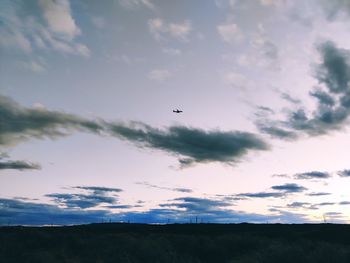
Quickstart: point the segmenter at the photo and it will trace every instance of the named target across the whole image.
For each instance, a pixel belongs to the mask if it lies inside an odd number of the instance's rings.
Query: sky
[[[1,0],[0,5],[0,225],[65,225],[99,222],[176,223],[196,222],[229,223],[249,222],[254,223],[348,223],[350,219],[350,165],[349,161],[350,69],[350,0],[307,0],[111,0],[101,1],[83,0]],[[183,113],[173,113],[178,108]]]

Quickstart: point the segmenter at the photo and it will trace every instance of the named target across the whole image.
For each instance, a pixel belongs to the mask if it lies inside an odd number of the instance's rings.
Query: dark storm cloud
[[[54,138],[67,135],[74,131],[85,131],[100,135],[111,135],[130,142],[141,148],[158,149],[179,157],[180,164],[183,166],[188,166],[195,163],[220,162],[231,164],[237,162],[250,151],[260,151],[269,149],[268,144],[256,135],[248,132],[210,130],[210,131],[182,126],[172,126],[163,130],[155,128],[140,122],[121,123],[115,122],[109,122],[101,120],[95,121],[90,121],[75,115],[35,108],[26,108],[22,107],[12,100],[4,96],[0,96],[0,146],[7,146],[11,144],[16,144],[22,140],[34,138]]]
[[[270,147],[264,141],[254,134],[246,132],[232,131],[225,132],[217,130],[205,131],[205,130],[183,126],[173,126],[162,130],[154,128],[142,123],[132,123],[128,125],[118,124],[109,124],[109,128],[112,134],[120,138],[133,142],[140,147],[145,147],[162,150],[180,157],[180,161],[182,165],[190,165],[194,163],[221,162],[231,164],[239,161],[239,159],[252,150],[259,151],[266,150]]]
[[[300,134],[306,134],[310,136],[317,136],[327,134],[330,132],[343,129],[347,125],[350,112],[350,89],[349,85],[350,77],[350,68],[349,64],[350,52],[347,50],[339,48],[330,40],[318,45],[317,49],[321,56],[321,60],[320,64],[316,65],[314,69],[314,75],[320,85],[310,92],[310,96],[317,100],[317,108],[312,112],[308,112],[300,106],[297,110],[291,111],[288,115],[287,119],[283,121],[273,121],[263,117],[262,120],[257,119],[256,123],[257,127],[261,132],[269,134],[274,137],[281,139],[297,139]]]
[[[294,178],[297,179],[326,179],[331,177],[330,173],[317,171],[313,171],[311,172],[299,173],[294,175]]]
[[[343,177],[350,177],[350,170],[346,169],[345,170],[339,171],[336,173],[340,176]]]
[[[149,188],[153,188],[162,190],[166,190],[178,192],[185,193],[191,193],[192,191],[192,190],[188,188],[176,187],[171,188],[171,187],[158,186],[153,184],[151,184],[147,182],[138,182],[135,184],[142,185],[143,185]]]
[[[41,169],[40,165],[35,163],[32,163],[24,161],[2,161],[0,157],[0,170],[10,169],[15,170],[36,170]]]
[[[271,188],[274,190],[283,191],[289,193],[295,193],[302,192],[308,189],[304,187],[297,184],[291,183],[286,183],[288,184],[272,186]]]
[[[34,138],[46,138],[44,137],[55,138],[61,136],[67,135],[74,130],[83,130],[95,133],[99,133],[103,128],[97,122],[85,120],[85,119],[73,115],[55,111],[51,111],[40,108],[24,108],[19,105],[10,98],[0,95],[0,146],[3,145],[15,144],[22,140]]]

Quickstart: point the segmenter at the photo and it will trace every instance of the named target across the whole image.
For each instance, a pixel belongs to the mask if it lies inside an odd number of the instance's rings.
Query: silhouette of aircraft
[[[172,111],[175,113],[182,113],[184,111],[180,110],[177,109]]]

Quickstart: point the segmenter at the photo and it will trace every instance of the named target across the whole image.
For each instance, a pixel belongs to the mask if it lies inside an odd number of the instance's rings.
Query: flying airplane
[[[177,109],[172,111],[175,113],[182,113],[184,111],[180,110]]]

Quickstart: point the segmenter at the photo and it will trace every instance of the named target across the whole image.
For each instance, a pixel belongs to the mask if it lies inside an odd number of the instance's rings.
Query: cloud
[[[309,196],[320,196],[331,195],[331,193],[325,192],[313,192],[311,193],[306,194]]]
[[[319,209],[320,206],[331,206],[337,204],[333,202],[325,202],[312,204],[307,202],[294,202],[286,205],[288,206],[286,207],[291,208],[299,208],[315,210]]]
[[[19,200],[2,198],[0,201],[0,225],[39,225],[56,224],[60,225],[81,224],[96,222],[100,222],[107,217],[110,213],[107,211],[100,210],[96,211],[90,210],[89,211],[63,208],[53,205],[40,203],[26,202]]]
[[[233,205],[229,202],[220,200],[215,200],[207,198],[187,197],[183,197],[179,198],[176,198],[172,200],[176,202],[173,202],[159,205],[162,207],[174,207],[180,209],[185,209],[185,211],[190,212],[194,214],[199,213],[208,213],[211,211]]]
[[[146,7],[150,9],[155,9],[155,5],[153,4],[151,0],[119,0],[120,5],[124,7],[124,8],[131,9],[135,9],[139,8]]]
[[[342,201],[337,204],[341,205],[350,205],[350,201]]]
[[[38,0],[39,6],[43,12],[43,16],[48,24],[50,30],[55,33],[61,34],[62,36],[71,40],[82,32],[80,30],[77,26],[71,14],[70,4],[68,0]]]
[[[343,177],[350,177],[350,170],[346,169],[345,170],[339,171],[336,173],[340,176]]]
[[[119,200],[115,196],[111,196],[108,194],[114,193],[118,193],[122,191],[121,189],[117,188],[111,188],[96,186],[77,186],[72,189],[79,189],[87,191],[87,194],[67,193],[56,193],[44,195],[47,197],[52,198],[54,202],[60,205],[63,205],[68,208],[75,208],[83,209],[95,207],[105,204],[114,205]]]
[[[134,143],[137,147],[144,148],[157,149],[178,156],[183,167],[197,163],[220,162],[228,164],[233,164],[237,162],[250,151],[264,151],[269,149],[269,145],[255,134],[247,132],[235,131],[205,130],[183,126],[174,126],[164,129],[155,128],[140,122],[130,122],[128,123],[88,120],[75,115],[54,111],[50,111],[44,108],[26,108],[22,107],[8,97],[0,96],[0,122],[2,125],[0,132],[0,146],[5,146],[14,145],[24,140],[32,139],[55,138],[69,135],[74,131],[83,131],[92,133],[98,135],[110,135]]]
[[[180,49],[172,48],[162,48],[162,52],[169,55],[174,56],[178,56],[182,54],[181,50]]]
[[[88,194],[68,194],[54,193],[52,194],[48,194],[44,196],[51,198],[52,198],[54,202],[58,204],[63,205],[68,208],[79,208],[84,209],[89,208],[96,207],[102,204],[113,204],[117,202],[117,199],[114,197],[102,195]]]
[[[41,169],[41,166],[39,164],[27,162],[25,161],[1,161],[1,157],[0,159],[0,170],[10,169],[15,170],[36,170]]]
[[[178,40],[184,41],[188,41],[188,37],[192,30],[192,27],[190,21],[185,21],[182,23],[167,23],[162,20],[163,19],[157,18],[153,18],[155,19],[150,19],[148,22],[149,30],[156,40],[158,40],[165,39],[163,38],[169,36]]]
[[[340,15],[349,15],[350,13],[350,2],[346,0],[332,0],[334,1],[321,0],[320,2],[324,12],[325,12],[325,14],[329,20],[333,20],[337,18]]]
[[[96,134],[102,131],[102,127],[97,122],[85,120],[85,119],[73,115],[55,111],[49,111],[43,108],[24,108],[19,105],[10,98],[0,95],[0,122],[2,125],[0,131],[0,145],[5,146],[18,143],[20,141],[35,138],[43,138],[45,137],[54,138],[67,135],[74,130],[85,130]]]
[[[319,104],[322,104],[327,106],[331,106],[331,107],[335,105],[335,101],[333,97],[326,92],[321,90],[315,90],[311,92],[310,91],[310,95],[316,98],[317,99]]]
[[[112,188],[96,186],[77,186],[72,188],[85,190],[92,191],[96,194],[102,194],[112,192],[118,193],[123,191],[122,189],[118,188]]]
[[[42,73],[46,71],[46,68],[44,64],[38,61],[33,60],[31,61],[24,61],[21,63],[20,63],[23,68],[31,71],[35,73]]]
[[[231,72],[228,72],[223,75],[223,79],[226,84],[234,87],[246,89],[254,86],[254,82],[242,74],[238,72],[233,71],[229,71]]]
[[[301,102],[300,100],[293,97],[289,94],[285,92],[282,92],[281,94],[281,98],[293,104],[300,104]]]
[[[293,202],[286,205],[288,206],[286,207],[291,208],[303,208],[310,209],[310,206],[311,204],[307,202]]]
[[[167,187],[154,185],[147,182],[137,182],[136,184],[142,185],[146,186],[150,188],[154,188],[162,190],[167,190],[176,192],[187,193],[191,193],[192,191],[192,190],[188,188],[174,187]]]
[[[258,24],[258,32],[254,34],[250,42],[251,46],[258,51],[259,55],[265,60],[267,61],[270,67],[275,69],[279,69],[279,49],[267,35],[264,27],[263,24]]]
[[[258,198],[277,198],[285,196],[285,193],[283,192],[258,192],[256,193],[242,193],[237,195],[240,197]]]
[[[302,192],[308,189],[304,187],[297,184],[291,183],[286,183],[288,184],[281,185],[277,185],[270,187],[274,190],[283,191],[287,193],[295,193]]]
[[[239,197],[258,198],[276,198],[283,197],[289,194],[298,193],[308,190],[304,187],[297,184],[291,183],[285,183],[287,184],[271,186],[273,187],[270,188],[275,191],[272,192],[270,191],[251,193],[244,193],[238,194],[235,196]]]
[[[246,132],[234,131],[230,131],[226,132],[218,130],[211,130],[207,131],[200,129],[183,126],[172,126],[164,130],[154,128],[142,123],[132,123],[128,125],[118,124],[110,124],[109,127],[111,134],[128,141],[133,142],[139,147],[144,147],[161,150],[180,157],[181,163],[187,165],[197,163],[220,162],[229,164],[233,164],[237,162],[250,151],[261,151],[268,150],[269,146],[261,139],[254,134]]]
[[[222,24],[216,27],[219,34],[223,41],[227,43],[232,44],[236,43],[242,40],[244,36],[237,24],[233,23],[229,23],[231,24]]]
[[[6,0],[1,4],[0,13],[0,18],[5,22],[0,24],[0,46],[20,50],[28,54],[32,53],[34,49],[45,50],[54,50],[62,53],[78,55],[86,57],[90,57],[90,50],[83,44],[76,41],[76,38],[81,34],[81,30],[77,25],[72,13],[69,0],[39,0],[36,2],[26,3],[23,1],[12,1]],[[38,70],[40,65],[31,65]],[[39,14],[33,10],[39,10]]]
[[[148,75],[148,77],[149,79],[157,81],[162,82],[170,78],[173,75],[170,72],[170,71],[163,69],[155,69],[151,71],[150,71]]]
[[[270,123],[262,121],[258,121],[260,122],[256,122],[256,126],[258,127],[259,131],[265,134],[267,134],[274,138],[277,138],[285,140],[295,140],[297,137],[297,133],[296,133],[292,131],[281,128],[275,126]]]
[[[294,178],[297,179],[327,179],[331,177],[331,175],[327,172],[313,171],[311,172],[299,173],[294,175]]]
[[[336,47],[333,42],[328,41],[318,45],[318,50],[321,56],[321,62],[315,68],[315,78],[319,81],[319,85],[309,95],[317,99],[317,109],[310,113],[301,107],[294,111],[291,111],[285,121],[278,121],[264,120],[266,124],[265,126],[258,125],[262,122],[257,120],[257,127],[263,132],[269,132],[267,128],[271,128],[281,127],[285,130],[291,133],[292,137],[284,136],[278,136],[278,134],[271,132],[272,136],[282,139],[296,139],[300,136],[294,136],[304,133],[310,136],[317,136],[327,134],[333,131],[342,130],[348,123],[348,119],[350,112],[350,99],[349,101],[350,89],[349,85],[350,77],[350,65],[349,67],[350,51]]]
[[[259,0],[260,4],[264,6],[269,6],[278,5],[282,4],[283,0]]]
[[[93,16],[92,18],[91,16],[91,21],[94,26],[99,29],[101,29],[105,27],[106,23],[105,18],[103,17],[97,16]]]
[[[98,210],[86,209],[82,209],[77,206],[68,207],[41,203],[35,203],[22,200],[12,199],[0,199],[0,225],[41,225],[52,224],[57,225],[84,224],[88,223],[99,222],[106,220],[119,221],[138,223],[182,223],[195,222],[197,217],[199,222],[224,223],[237,223],[241,222],[262,223],[268,222],[302,223],[309,222],[305,215],[277,210],[272,210],[273,214],[256,214],[233,210],[229,208],[231,204],[230,202],[218,199],[191,197],[183,197],[169,200],[169,202],[160,204],[158,208],[154,208],[138,212],[134,211],[113,213],[108,210],[102,210],[103,208],[120,209],[130,209],[136,206],[122,205],[117,204],[105,206]]]

